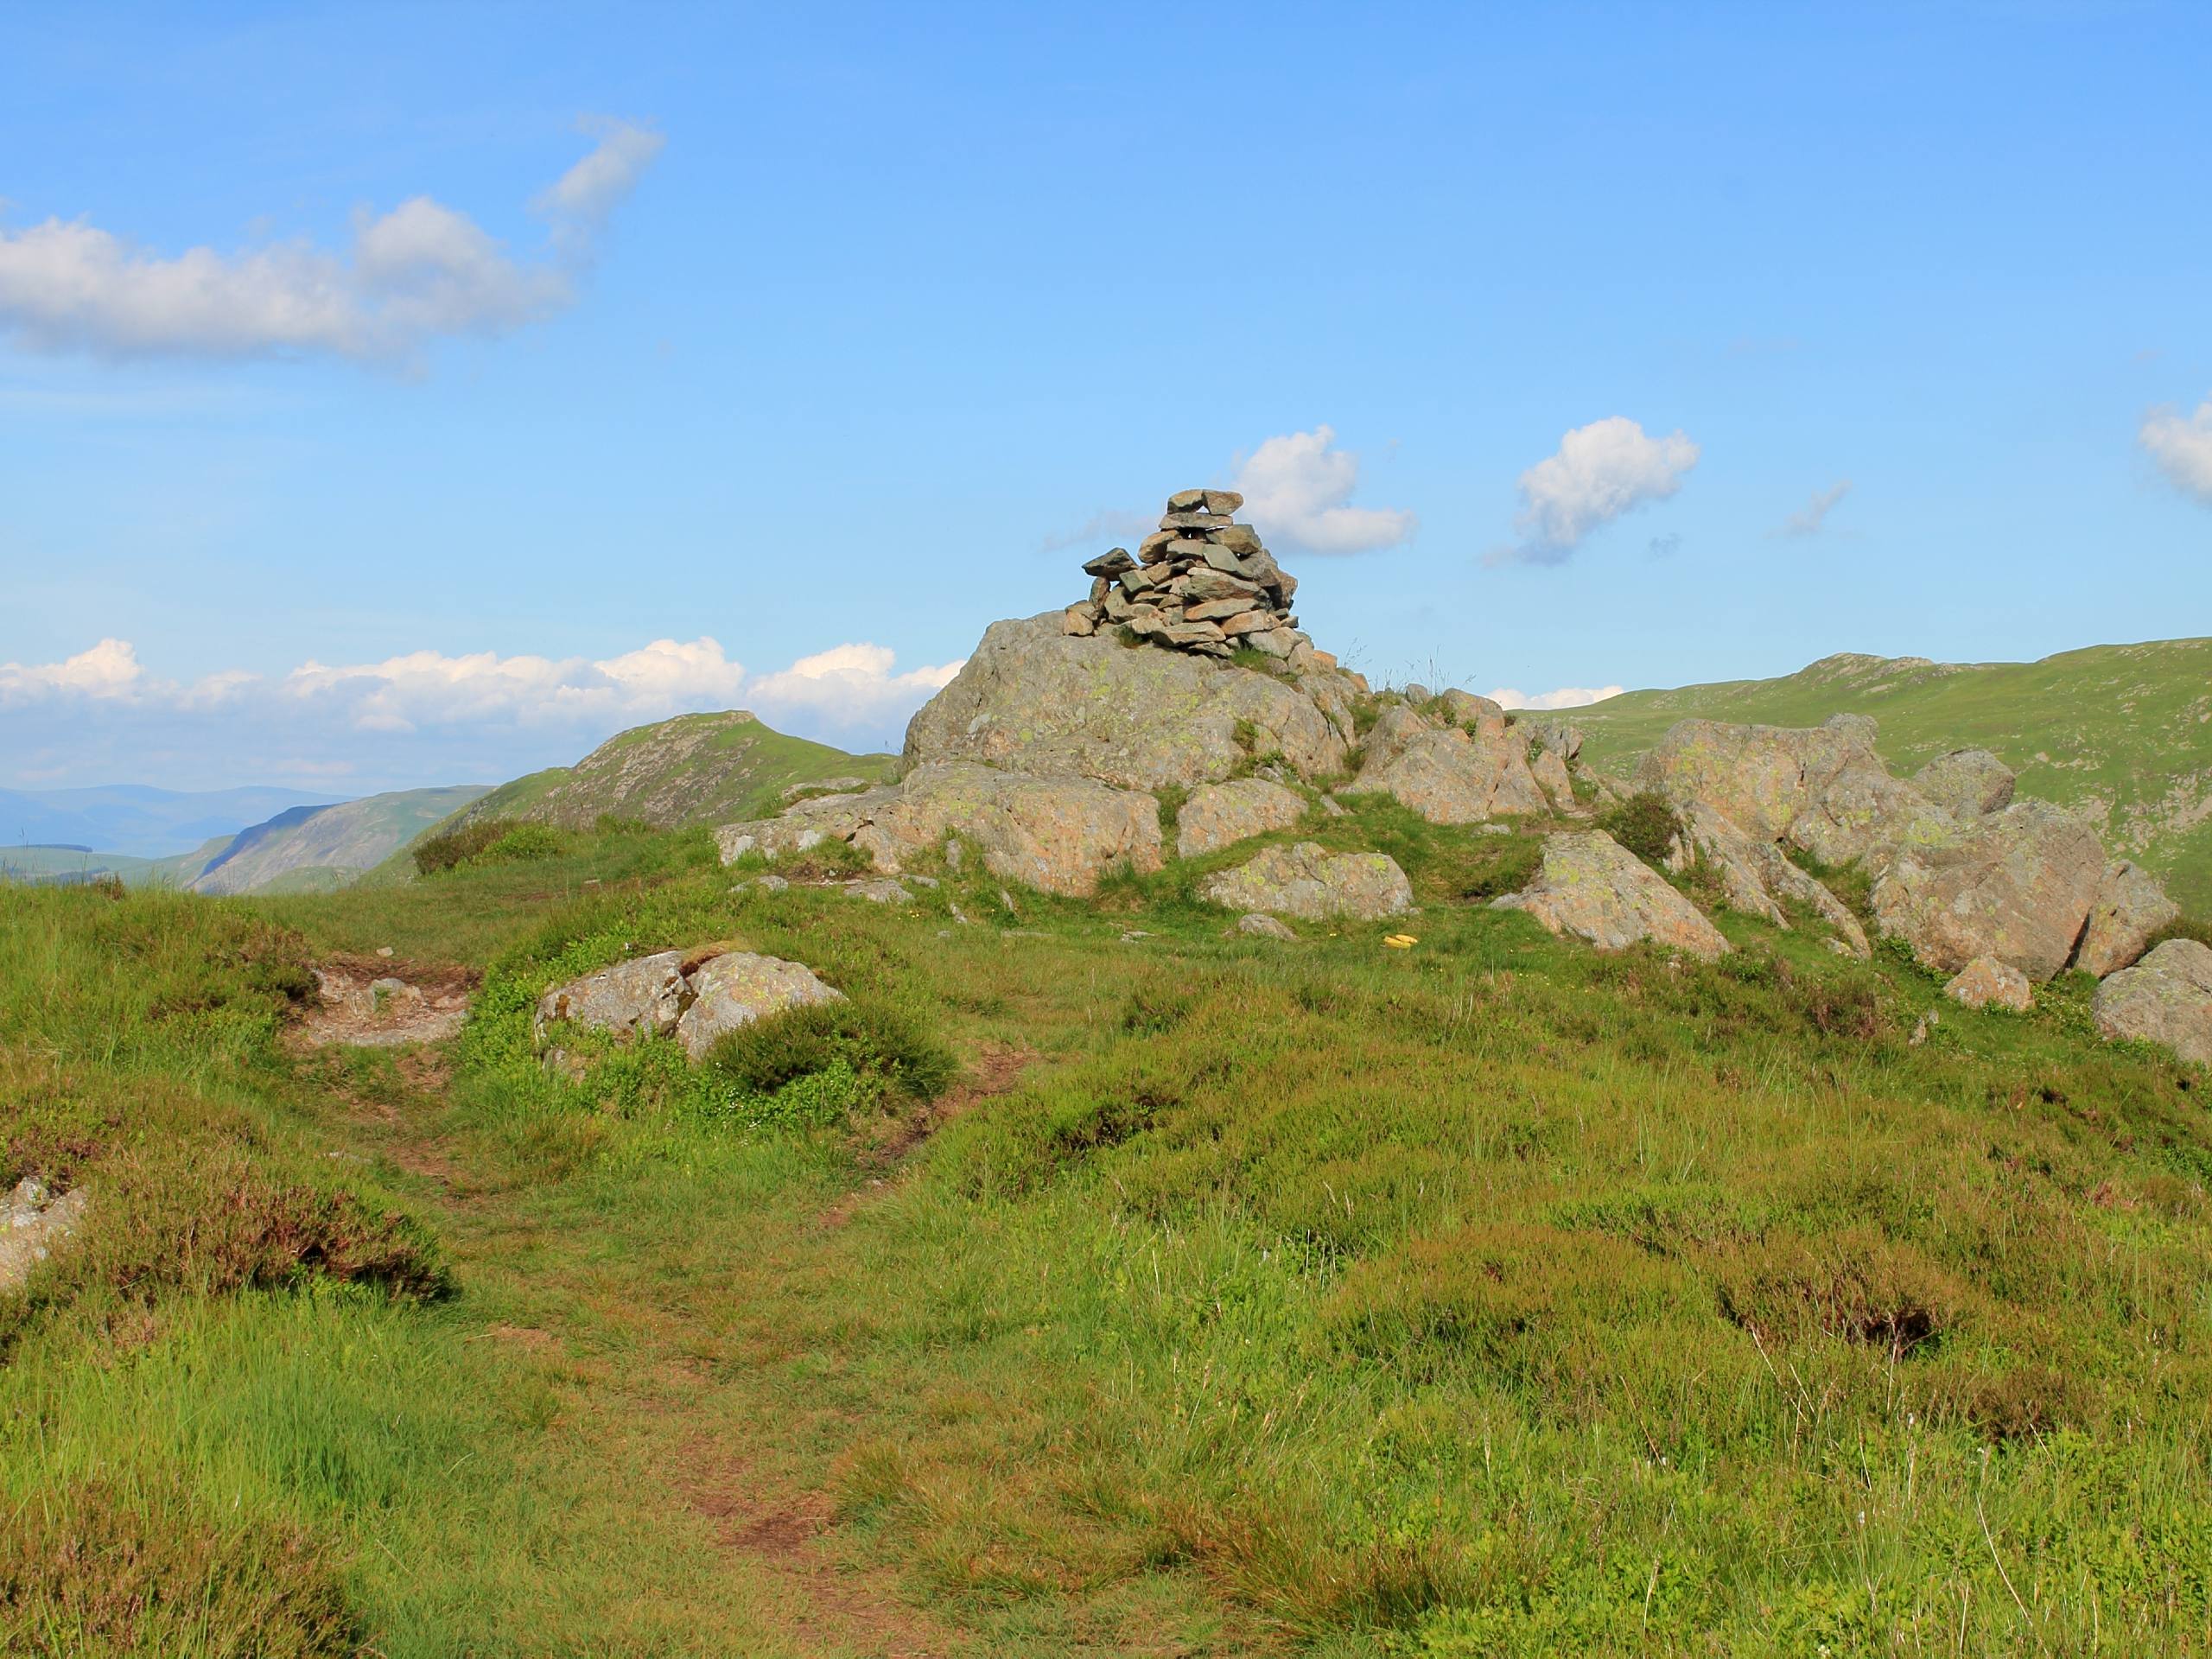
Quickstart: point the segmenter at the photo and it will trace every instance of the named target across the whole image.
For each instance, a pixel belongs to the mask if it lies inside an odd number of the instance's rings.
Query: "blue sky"
[[[1840,649],[1981,660],[2212,630],[2211,10],[2195,5],[691,9],[688,7],[16,8],[0,40],[0,785],[284,784],[340,791],[513,775],[676,708],[751,705],[783,727],[855,746],[884,745],[988,622],[1078,597],[1076,567],[1182,486],[1243,481],[1318,640],[1375,675],[1537,694],[1784,672]]]

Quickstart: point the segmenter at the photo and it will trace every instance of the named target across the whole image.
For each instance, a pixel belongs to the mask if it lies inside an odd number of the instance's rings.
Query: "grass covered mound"
[[[385,1225],[288,1270],[156,1276],[133,1287],[57,1260],[19,1309],[0,1389],[0,1478],[18,1517],[0,1563],[0,1635],[67,1651],[714,1652],[1308,1653],[1332,1656],[2202,1649],[2212,1630],[2212,1224],[2205,1074],[2094,1038],[2084,981],[2054,982],[2029,1016],[1961,1009],[1899,953],[1839,960],[1819,933],[1720,916],[1737,950],[1715,964],[1592,953],[1484,903],[1532,867],[1535,837],[1438,830],[1375,799],[1285,836],[1391,851],[1414,878],[1419,918],[1303,927],[1295,944],[1236,937],[1192,895],[1204,873],[1253,849],[1109,884],[1094,903],[1007,893],[969,861],[900,908],[817,889],[734,890],[699,837],[573,831],[543,858],[464,863],[407,888],[243,902],[0,893],[10,921],[9,1102],[42,1113],[35,1161],[65,1182],[169,1135],[230,1150],[171,1209],[220,1213],[232,1170]],[[542,1060],[529,1016],[544,988],[626,956],[713,944],[804,960],[849,999],[736,1033],[696,1068],[665,1043],[588,1045],[575,1075]],[[471,1023],[446,1057],[294,1057],[279,1037],[305,963],[374,949],[485,970]],[[79,1531],[160,1587],[132,1605],[207,1609],[198,1635],[143,1614],[133,1637],[43,1560]]]

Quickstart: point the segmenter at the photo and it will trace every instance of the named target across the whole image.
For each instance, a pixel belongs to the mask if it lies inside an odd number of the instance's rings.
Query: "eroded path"
[[[427,1211],[454,1267],[461,1294],[439,1311],[493,1390],[541,1390],[554,1404],[524,1479],[543,1479],[545,1506],[575,1505],[576,1527],[553,1526],[550,1579],[568,1579],[569,1618],[602,1634],[591,1652],[796,1655],[836,1659],[949,1659],[981,1649],[916,1605],[912,1591],[839,1519],[839,1489],[861,1433],[851,1344],[821,1339],[827,1328],[868,1319],[851,1301],[850,1223],[901,1179],[906,1161],[937,1125],[1013,1084],[1033,1056],[995,1049],[972,1057],[967,1081],[928,1111],[884,1129],[858,1162],[789,1152],[782,1170],[733,1171],[728,1183],[683,1179],[664,1170],[602,1177],[588,1164],[594,1124],[580,1122],[569,1142],[548,1147],[486,1125],[455,1093],[442,1047],[375,1043],[387,1030],[356,994],[316,1034],[327,1047],[302,1059],[327,1101],[342,1155],[369,1160]],[[597,1590],[596,1540],[610,1527],[670,1569],[649,1613]],[[427,990],[402,1006],[430,1011],[459,977],[412,970],[405,980]],[[520,1638],[514,1652],[569,1651]]]

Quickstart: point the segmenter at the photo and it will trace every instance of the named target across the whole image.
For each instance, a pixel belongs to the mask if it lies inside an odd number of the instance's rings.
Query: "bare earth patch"
[[[458,1033],[466,1017],[474,976],[468,969],[442,964],[417,964],[372,957],[334,957],[314,968],[319,996],[294,1033],[296,1043],[309,1049],[333,1046],[389,1046],[438,1042]]]

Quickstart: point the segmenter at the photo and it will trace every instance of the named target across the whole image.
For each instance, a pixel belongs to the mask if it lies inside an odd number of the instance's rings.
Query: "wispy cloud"
[[[1828,515],[1849,493],[1853,486],[1851,480],[1844,479],[1827,490],[1816,493],[1801,510],[1791,514],[1769,535],[1777,537],[1799,538],[1818,536],[1823,530]]]
[[[1623,694],[1625,687],[1617,684],[1599,688],[1561,687],[1550,691],[1530,695],[1512,688],[1497,688],[1487,695],[1504,709],[1546,711],[1586,707]]]
[[[2206,400],[2190,416],[2169,406],[2155,410],[2145,416],[2139,431],[2139,442],[2174,486],[2201,502],[2212,506],[2212,399]]]
[[[1155,518],[1140,512],[1103,508],[1075,529],[1046,536],[1039,543],[1039,551],[1050,553],[1077,547],[1100,552],[1110,543],[1135,543],[1155,528]]]
[[[1700,446],[1681,430],[1662,437],[1651,437],[1635,420],[1616,415],[1566,432],[1556,452],[1522,474],[1518,485],[1522,504],[1515,523],[1518,542],[1490,553],[1486,563],[1565,563],[1592,531],[1643,505],[1674,496],[1700,456]]]
[[[596,147],[536,200],[552,245],[547,255],[518,258],[467,215],[421,195],[382,213],[357,212],[349,247],[337,253],[301,238],[224,253],[205,245],[165,257],[84,220],[49,219],[19,231],[0,230],[0,326],[31,349],[120,358],[150,356],[222,358],[330,355],[362,361],[405,361],[437,337],[505,334],[569,306],[608,214],[629,193],[664,143],[660,134],[628,122],[596,121]]]

